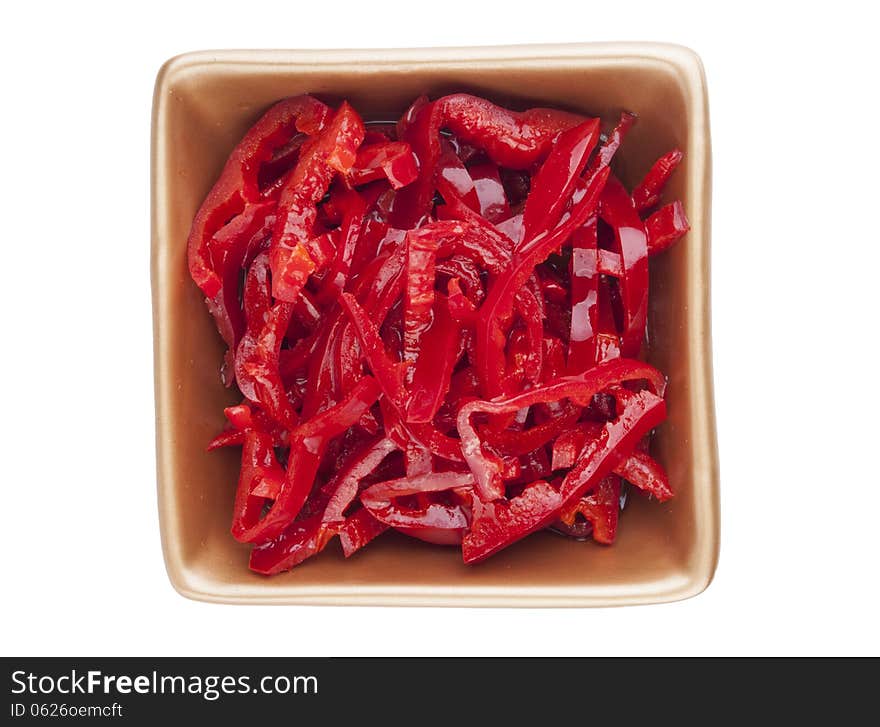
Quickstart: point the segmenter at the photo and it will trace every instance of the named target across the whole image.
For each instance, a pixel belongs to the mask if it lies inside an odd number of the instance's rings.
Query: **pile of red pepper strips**
[[[673,496],[665,472],[647,452],[647,436],[665,417],[665,378],[657,369],[637,360],[645,335],[649,255],[665,250],[690,229],[680,202],[659,206],[661,191],[683,156],[677,149],[660,158],[630,194],[608,166],[636,117],[625,112],[610,133],[602,134],[600,120],[542,107],[516,113],[469,94],[455,94],[435,100],[419,97],[397,123],[365,123],[347,102],[334,109],[309,95],[285,99],[272,106],[236,146],[193,221],[188,247],[189,268],[228,347],[221,377],[227,386],[237,385],[245,400],[225,410],[228,426],[208,447],[242,446],[242,461],[232,525],[234,538],[254,545],[249,566],[264,575],[285,571],[320,551],[337,535],[347,557],[390,527],[434,544],[460,544],[465,563],[477,562],[544,527],[607,544],[615,539],[622,479],[661,501]]]

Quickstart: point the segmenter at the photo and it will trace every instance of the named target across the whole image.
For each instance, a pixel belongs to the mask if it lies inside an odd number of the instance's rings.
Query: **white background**
[[[7,3],[2,11],[0,149],[2,368],[2,603],[0,650],[7,655],[150,654],[154,655],[597,654],[877,654],[880,497],[877,313],[880,290],[877,214],[880,195],[876,23],[866,15],[868,3],[783,4],[638,2],[393,2],[152,2],[146,3]],[[152,83],[162,61],[183,51],[227,47],[368,47],[493,44],[592,40],[661,40],[686,44],[702,55],[708,76],[714,145],[713,323],[722,480],[723,542],[718,575],[707,593],[680,604],[594,611],[367,609],[229,607],[189,602],[174,592],[166,579],[159,547],[155,489],[149,254],[149,130]]]

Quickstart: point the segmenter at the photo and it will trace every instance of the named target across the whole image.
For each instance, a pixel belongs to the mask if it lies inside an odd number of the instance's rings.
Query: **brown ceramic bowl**
[[[153,107],[152,194],[152,256],[159,503],[164,558],[172,584],[183,596],[216,602],[495,606],[599,606],[671,601],[699,594],[712,579],[718,552],[718,477],[712,382],[709,304],[710,144],[705,80],[698,56],[683,47],[648,44],[601,44],[453,49],[335,51],[229,51],[192,53],[169,60],[158,74]],[[667,193],[684,201],[693,229],[681,243],[651,263],[650,361],[669,375],[668,417],[655,438],[654,453],[666,467],[677,496],[664,505],[634,497],[623,514],[617,542],[609,548],[539,532],[480,565],[464,566],[457,550],[424,544],[395,534],[385,535],[346,562],[336,545],[288,573],[266,579],[247,570],[248,548],[232,540],[229,530],[239,451],[205,452],[205,444],[223,425],[222,408],[238,401],[235,392],[224,389],[217,376],[223,348],[198,290],[187,277],[185,243],[193,214],[217,176],[228,153],[250,124],[275,100],[304,92],[350,101],[369,118],[393,119],[419,94],[434,95],[464,89],[498,100],[560,107],[613,118],[620,109],[634,110],[640,117],[614,165],[626,184],[637,181],[657,156],[675,146],[687,153]]]

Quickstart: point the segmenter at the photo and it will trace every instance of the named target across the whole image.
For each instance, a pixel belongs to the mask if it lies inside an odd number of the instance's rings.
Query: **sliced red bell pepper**
[[[647,315],[648,289],[648,254],[645,227],[639,216],[631,198],[617,178],[612,176],[605,185],[599,207],[599,216],[613,228],[617,251],[620,255],[623,274],[620,279],[620,289],[622,297],[624,321],[621,336],[621,355],[634,358],[638,353],[644,338]]]
[[[474,497],[472,523],[462,542],[463,559],[468,563],[478,562],[527,535],[550,524],[563,509],[579,501],[581,497],[608,475],[620,459],[632,451],[639,439],[665,418],[665,405],[662,399],[649,391],[643,391],[628,397],[621,396],[622,411],[616,420],[605,423],[599,436],[587,444],[574,468],[565,477],[558,489],[543,481],[538,481],[526,486],[521,494],[511,499],[484,500],[480,497]],[[480,476],[475,471],[476,491],[479,492]]]
[[[365,376],[339,404],[317,415],[292,431],[290,437],[290,447],[286,473],[277,497],[263,517],[259,518],[260,512],[249,511],[233,525],[233,535],[241,542],[263,543],[275,538],[296,518],[311,490],[319,463],[330,439],[337,436],[356,423],[366,409],[376,401],[380,391],[375,379]]]
[[[408,508],[394,501],[399,498],[425,493],[443,492],[473,485],[474,479],[470,473],[445,472],[432,472],[424,475],[383,482],[372,485],[361,493],[360,499],[365,508],[378,520],[390,526],[419,529],[428,528],[447,530],[462,530],[468,527],[467,515],[460,504],[449,504],[430,500],[423,509]]]
[[[319,266],[309,245],[314,235],[317,205],[326,193],[335,173],[345,174],[355,162],[357,150],[363,139],[365,131],[362,120],[347,103],[343,103],[322,133],[303,146],[298,163],[280,193],[271,248],[271,260],[273,295],[277,300],[294,301],[310,276]]]
[[[569,129],[560,134],[549,154],[532,180],[531,190],[526,201],[523,217],[523,225],[525,237],[530,238],[539,232],[556,226],[582,172],[599,138],[600,119],[592,119]]]
[[[645,177],[633,190],[632,197],[637,210],[641,212],[645,212],[658,204],[663,190],[672,174],[683,159],[683,154],[679,149],[674,149],[661,157],[655,162]]]
[[[492,223],[496,223],[511,217],[511,211],[497,165],[493,163],[482,163],[480,164],[473,164],[468,168],[468,172],[473,182],[476,195],[479,202],[478,210],[483,218]]]
[[[362,146],[358,151],[354,165],[348,170],[347,179],[350,185],[357,186],[379,179],[386,178],[394,189],[399,189],[413,182],[418,177],[418,162],[409,144],[405,142],[383,141]]]
[[[584,117],[554,109],[535,108],[522,112],[513,112],[481,98],[461,93],[443,97],[436,102],[444,126],[452,131],[456,137],[485,151],[493,162],[501,166],[517,169],[527,169],[546,156],[559,133],[584,121]]]
[[[450,313],[448,301],[441,296],[434,303],[430,328],[422,335],[420,343],[420,352],[413,368],[413,373],[409,388],[409,399],[406,409],[406,420],[410,423],[428,423],[433,421],[448,391],[452,374],[461,352],[459,345],[460,333],[460,326]]]
[[[499,393],[503,374],[503,360],[504,332],[509,323],[516,292],[530,277],[536,265],[580,227],[595,210],[601,193],[610,173],[606,167],[586,184],[579,198],[573,202],[571,213],[554,229],[541,233],[521,246],[514,257],[512,265],[499,275],[490,288],[485,302],[480,310],[476,330],[477,369],[485,395],[491,398]]]
[[[561,521],[569,526],[574,526],[577,513],[582,514],[590,524],[593,540],[599,543],[610,545],[615,540],[619,516],[621,483],[620,477],[612,474],[602,479],[593,491],[561,511],[560,516]]]
[[[654,255],[669,248],[690,230],[690,225],[680,201],[676,201],[661,208],[652,214],[646,221],[648,252]]]
[[[587,406],[594,395],[622,382],[643,379],[649,380],[651,390],[658,396],[662,396],[665,389],[665,379],[659,371],[648,365],[634,360],[618,359],[605,362],[576,376],[565,376],[508,398],[490,401],[477,400],[464,404],[459,410],[457,425],[463,455],[475,477],[477,494],[484,501],[490,501],[505,496],[500,458],[484,450],[471,418],[475,414],[502,415],[515,412],[538,403],[555,402],[567,399],[583,407]]]
[[[217,181],[206,197],[195,216],[187,243],[187,251],[190,274],[207,298],[214,298],[222,288],[223,270],[218,270],[212,257],[214,236],[226,225],[245,210],[247,203],[260,203],[259,173],[262,165],[271,160],[275,150],[285,144],[297,131],[309,134],[319,133],[331,112],[328,107],[310,96],[299,96],[282,100],[271,107],[249,130],[230,155]]]
[[[597,246],[597,218],[594,214],[572,237],[572,252],[570,266],[571,319],[568,349],[568,365],[572,371],[581,371],[597,362],[595,352],[596,348],[595,337],[598,331],[599,268],[599,252]]]

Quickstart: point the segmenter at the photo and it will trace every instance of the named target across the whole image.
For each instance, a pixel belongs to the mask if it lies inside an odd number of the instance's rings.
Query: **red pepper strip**
[[[273,575],[290,569],[322,551],[336,533],[333,529],[323,526],[319,513],[292,522],[275,538],[254,548],[251,552],[249,566],[252,571],[264,575]]]
[[[400,138],[409,144],[417,158],[419,166],[418,176],[413,182],[396,193],[390,214],[390,221],[395,228],[412,229],[420,226],[430,215],[433,199],[437,166],[441,152],[439,131],[440,127],[439,108],[433,103],[427,103],[418,109],[411,121],[407,122]]]
[[[423,509],[408,508],[393,501],[397,498],[426,493],[436,493],[473,485],[474,479],[470,473],[446,472],[431,472],[417,477],[408,477],[374,484],[362,492],[360,496],[361,503],[376,519],[392,527],[415,528],[433,528],[445,530],[462,530],[468,527],[467,515],[460,504],[447,504],[430,500]]]
[[[252,410],[246,403],[224,409],[224,413],[229,423],[230,428],[226,429],[209,443],[207,451],[227,446],[239,446],[243,444],[245,432],[249,429],[256,429],[271,435],[275,446],[287,446],[288,432],[271,419],[265,412],[259,409]]]
[[[266,243],[274,220],[275,202],[248,204],[240,214],[215,234],[211,241],[212,249],[210,255],[213,268],[223,283],[215,296],[206,299],[207,306],[227,347],[222,374],[223,383],[230,387],[234,381],[233,360],[235,348],[244,332],[245,324],[238,298],[241,272],[250,258]]]
[[[665,381],[662,373],[647,364],[627,359],[615,359],[586,370],[579,375],[565,376],[509,398],[491,401],[478,400],[464,404],[458,412],[457,427],[461,443],[461,450],[476,480],[476,492],[483,501],[491,501],[504,495],[501,460],[496,456],[485,452],[471,420],[472,415],[476,413],[499,415],[515,412],[538,403],[553,402],[569,399],[583,408],[589,404],[594,394],[627,380],[647,379],[653,392],[662,397],[665,390]]]
[[[503,499],[488,503],[475,496],[473,502],[473,512],[470,530],[463,537],[462,546],[463,558],[466,563],[478,562],[518,540],[550,524],[564,508],[570,507],[608,475],[622,457],[628,455],[644,435],[662,421],[665,416],[665,405],[662,399],[647,390],[627,397],[620,395],[622,411],[616,420],[605,423],[599,436],[588,443],[575,466],[564,479],[558,490],[541,480],[526,486],[520,495],[509,500]],[[479,475],[474,474],[479,486]]]
[[[644,337],[647,313],[648,291],[648,262],[647,239],[644,224],[639,217],[631,198],[617,178],[612,176],[604,187],[599,207],[599,215],[613,228],[617,250],[621,256],[623,274],[620,280],[624,318],[621,339],[621,355],[632,358],[638,354]]]
[[[325,304],[336,298],[340,292],[344,290],[349,278],[351,266],[363,227],[366,208],[363,198],[358,193],[346,190],[342,191],[334,190],[335,204],[342,210],[342,219],[340,225],[340,239],[336,249],[335,257],[326,274],[316,298],[321,304]]]
[[[566,362],[563,341],[554,336],[548,336],[543,339],[544,357],[544,365],[542,369],[542,382],[544,383],[563,375],[566,369]]]
[[[309,244],[312,239],[317,215],[316,206],[327,192],[335,172],[346,173],[353,163],[365,132],[362,120],[347,103],[343,102],[327,127],[319,136],[304,145],[298,162],[280,194],[271,248],[271,258],[273,293],[275,298],[284,301],[294,301],[313,271],[320,267],[321,260],[315,260]]]
[[[620,478],[614,475],[609,475],[601,480],[593,491],[576,502],[571,506],[561,511],[560,520],[567,526],[574,526],[576,514],[581,513],[591,525],[593,541],[604,544],[614,544],[619,516],[621,482]]]
[[[323,332],[323,325],[303,338],[298,339],[292,348],[282,349],[279,353],[279,369],[286,386],[290,386],[298,374],[305,371],[320,340],[320,336]]]
[[[661,465],[646,452],[635,449],[628,457],[621,460],[614,469],[614,473],[627,480],[640,489],[662,501],[670,499],[673,495],[667,476]],[[553,445],[552,470],[568,469],[572,467],[589,439],[597,437],[601,431],[601,424],[588,422],[560,433]]]
[[[487,427],[481,433],[485,441],[494,449],[501,451],[506,454],[518,456],[526,455],[549,443],[558,437],[562,437],[572,427],[577,423],[581,413],[581,408],[572,404],[568,403],[563,405],[559,414],[554,418],[523,431],[513,431],[508,429],[497,431]],[[554,458],[553,470],[557,469]],[[556,451],[554,445],[554,457]]]
[[[530,192],[524,208],[523,223],[525,238],[533,237],[539,231],[553,228],[558,222],[581,174],[599,138],[600,123],[599,119],[592,119],[561,133],[543,164],[533,178]]]
[[[635,451],[615,468],[615,473],[619,475],[643,491],[653,496],[661,502],[670,499],[673,495],[666,472],[658,462],[645,452]]]
[[[266,501],[265,497],[253,493],[266,479],[271,483],[269,489],[276,487],[284,480],[284,472],[275,458],[274,443],[271,435],[257,429],[250,428],[245,431],[239,479],[233,510],[232,534],[238,539],[245,523],[256,522],[259,518]]]
[[[396,123],[396,137],[399,139],[404,139],[410,127],[411,127],[421,110],[430,103],[430,99],[425,94],[417,97]]]
[[[351,427],[376,400],[381,391],[375,379],[365,375],[339,404],[325,411],[299,426],[291,432],[287,471],[277,497],[263,518],[258,520],[260,511],[246,513],[246,517],[236,520],[233,526],[233,535],[241,542],[263,543],[277,537],[296,518],[311,491],[320,461],[330,440]]]
[[[515,310],[524,324],[527,338],[527,349],[525,358],[523,362],[523,376],[528,381],[534,383],[540,380],[543,363],[543,315],[541,301],[528,287],[523,287],[515,294]]]
[[[430,228],[434,230],[440,239],[440,244],[437,254],[437,258],[446,258],[455,255],[462,255],[473,259],[491,274],[499,274],[510,266],[513,243],[479,215],[472,213],[465,219],[457,219],[443,220],[431,223]]]
[[[388,526],[377,521],[369,512],[362,508],[347,518],[342,512],[356,499],[359,481],[371,473],[394,446],[389,449],[383,445],[389,440],[381,440],[365,446],[349,460],[347,466],[335,481],[335,492],[331,494],[324,509],[320,510],[323,493],[317,495],[319,512],[311,513],[297,519],[272,541],[255,549],[251,559],[251,567],[258,572],[269,574],[288,570],[304,560],[320,552],[333,537],[338,533],[346,558],[386,530]],[[277,492],[268,494],[272,497],[277,496]]]
[[[323,513],[323,521],[327,524],[339,524],[345,520],[345,512],[356,499],[360,483],[365,477],[373,472],[387,456],[399,448],[390,438],[383,437],[369,442],[354,454],[347,462],[345,467],[334,479],[327,488],[329,492],[329,499]]]
[[[311,419],[314,415],[335,403],[342,391],[340,384],[336,353],[339,345],[339,339],[347,321],[338,310],[322,323],[321,335],[309,362],[307,376],[307,383],[301,415],[304,421]]]
[[[503,372],[504,331],[509,324],[516,291],[523,286],[531,275],[536,265],[542,261],[577,229],[582,226],[595,209],[609,173],[608,168],[604,168],[593,177],[586,186],[581,197],[574,202],[570,215],[553,230],[540,233],[517,251],[511,265],[499,275],[490,288],[477,320],[476,335],[477,368],[484,394],[490,398],[499,393]]]
[[[463,530],[448,530],[437,528],[410,528],[398,527],[394,530],[406,535],[434,545],[449,546],[460,547],[462,539]]]
[[[661,193],[672,174],[682,160],[683,154],[680,150],[674,149],[661,157],[656,161],[644,178],[633,190],[632,197],[638,212],[644,212],[659,203]]]
[[[497,165],[490,163],[471,165],[468,170],[473,182],[479,202],[479,209],[480,215],[491,223],[497,223],[510,217],[511,211]]]
[[[624,138],[637,119],[635,115],[629,112],[624,111],[621,116],[617,124],[609,135],[606,141],[599,150],[591,164],[589,173],[604,167],[608,166],[619,148]]]
[[[249,322],[254,320],[255,328],[249,328],[240,342],[235,354],[235,374],[239,389],[248,400],[259,405],[277,422],[288,429],[295,428],[298,418],[288,398],[282,379],[279,366],[279,352],[292,315],[292,305],[279,302],[260,315],[249,316]],[[250,273],[258,272],[258,266],[252,265]]]
[[[440,240],[432,226],[427,226],[420,229],[408,232],[406,238],[406,276],[404,302],[403,333],[403,359],[407,362],[415,362],[421,349],[420,340],[431,325],[432,309],[434,305],[435,262]],[[407,374],[410,381],[413,373],[412,367]]]
[[[646,221],[648,254],[656,254],[669,248],[691,229],[681,201],[676,201],[661,208],[652,214]]]
[[[362,508],[348,518],[339,532],[339,537],[345,558],[349,557],[384,532],[390,527],[379,521],[366,509]]]
[[[453,287],[462,292],[472,304],[477,305],[486,297],[481,273],[482,269],[471,257],[464,255],[455,255],[437,262],[435,268],[437,275],[448,275],[448,284],[453,278],[459,282]]]
[[[448,283],[448,296],[446,301],[449,313],[453,320],[462,325],[472,325],[476,318],[477,309],[475,304],[465,295],[461,288],[459,278],[451,278]]]
[[[436,103],[442,118],[442,125],[452,131],[460,140],[483,149],[494,163],[500,166],[516,169],[528,169],[548,154],[555,138],[561,132],[584,121],[584,117],[553,109],[535,108],[520,112],[510,111],[481,98],[466,94],[456,94],[440,98]]]
[[[195,216],[188,239],[187,248],[189,270],[194,281],[209,299],[217,295],[222,287],[222,271],[216,270],[212,259],[213,239],[219,230],[233,218],[244,211],[246,204],[261,201],[258,178],[261,165],[271,159],[276,148],[287,142],[295,131],[313,134],[322,129],[331,111],[328,107],[310,96],[301,96],[283,100],[275,104],[252,126],[230,155],[217,181],[206,197]]]
[[[607,279],[599,279],[597,326],[595,338],[595,344],[594,359],[596,363],[621,357],[621,341],[616,326],[612,309],[611,286]]]
[[[244,433],[235,429],[227,428],[214,437],[209,443],[205,450],[209,452],[218,449],[231,446],[241,446],[244,442]]]
[[[347,180],[350,185],[357,186],[386,177],[393,189],[399,189],[413,182],[418,177],[418,163],[407,142],[386,141],[362,146],[358,151],[355,162],[347,174]]]
[[[416,361],[410,386],[410,396],[406,411],[406,421],[410,423],[429,423],[434,419],[448,391],[452,374],[460,354],[459,341],[462,329],[450,313],[448,301],[441,296],[434,305],[431,326],[421,337],[420,346],[421,352]]]
[[[618,278],[622,277],[623,273],[621,262],[620,255],[611,251],[599,248],[598,253],[598,272],[602,274],[612,276]],[[651,252],[649,247],[649,254]]]
[[[314,330],[321,322],[323,315],[318,302],[313,295],[306,290],[303,290],[297,300],[293,302],[293,316],[309,331]]]
[[[478,213],[481,206],[473,178],[447,139],[441,139],[441,154],[438,162],[436,183],[437,189],[447,202],[451,199],[459,200],[471,210]]]
[[[599,256],[597,245],[597,218],[594,214],[572,237],[572,254],[570,264],[571,321],[568,351],[568,365],[572,371],[583,370],[596,363],[595,353],[596,349],[595,337],[598,330]]]
[[[307,134],[298,133],[288,143],[274,151],[271,159],[261,166],[258,176],[258,183],[263,199],[274,199],[286,181],[286,176],[292,171],[302,146],[308,138]]]
[[[400,413],[406,410],[406,396],[401,373],[403,367],[390,359],[373,321],[352,295],[344,292],[340,298],[343,309],[348,316],[354,328],[360,343],[362,353],[383,394]]]

